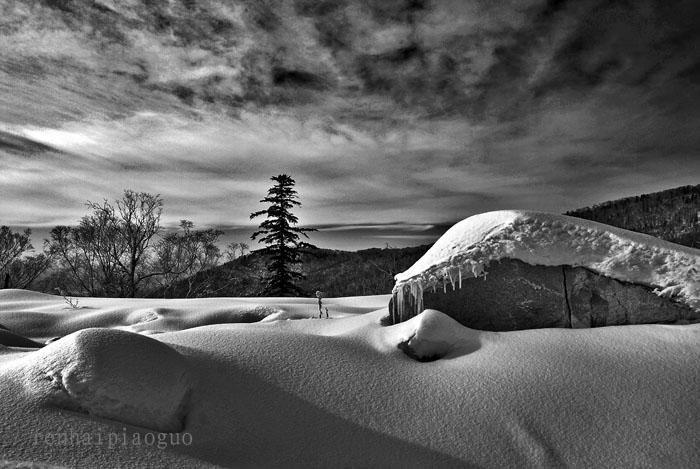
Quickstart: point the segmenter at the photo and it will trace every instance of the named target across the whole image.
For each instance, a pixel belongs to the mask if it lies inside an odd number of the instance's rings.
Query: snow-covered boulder
[[[164,432],[178,432],[182,430],[191,383],[187,360],[173,348],[157,340],[138,334],[120,330],[101,328],[91,328],[78,331],[52,343],[38,351],[28,354],[21,363],[23,380],[29,394],[42,403]]]
[[[392,322],[399,322],[430,308],[442,311],[468,327],[485,330],[509,330],[551,327],[589,327],[620,324],[633,324],[700,319],[700,251],[666,242],[649,236],[567,216],[525,211],[498,211],[473,216],[455,225],[411,268],[397,276],[390,309]]]

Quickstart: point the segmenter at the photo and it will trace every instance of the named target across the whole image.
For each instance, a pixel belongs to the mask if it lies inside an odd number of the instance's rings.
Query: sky
[[[9,0],[0,3],[0,224],[33,229],[38,239],[53,226],[74,224],[87,213],[86,201],[116,200],[125,189],[160,194],[164,201],[163,224],[174,228],[184,218],[199,226],[225,229],[228,240],[246,242],[259,220],[249,220],[250,213],[259,209],[275,174],[291,174],[303,205],[294,211],[303,226],[320,228],[310,240],[321,247],[340,249],[417,245],[432,242],[451,225],[473,214],[500,209],[527,209],[559,213],[609,200],[700,182],[700,1],[484,0]]]

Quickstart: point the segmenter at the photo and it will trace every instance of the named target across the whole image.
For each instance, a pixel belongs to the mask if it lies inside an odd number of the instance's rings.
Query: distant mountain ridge
[[[576,210],[566,212],[567,215],[599,222],[633,231],[647,234],[679,244],[695,248],[700,248],[700,185],[689,185],[663,191],[615,200]]]

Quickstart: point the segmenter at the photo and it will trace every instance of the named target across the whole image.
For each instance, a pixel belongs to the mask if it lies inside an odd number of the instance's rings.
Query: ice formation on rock
[[[574,217],[529,211],[495,211],[472,216],[456,224],[445,233],[422,258],[406,271],[395,276],[396,282],[393,292],[395,322],[400,322],[423,311],[423,292],[429,289],[434,291],[461,288],[462,279],[487,275],[489,263],[502,259],[516,259],[531,265],[583,267],[607,277],[652,288],[659,296],[669,297],[694,309],[700,309],[700,251],[671,243],[649,236]]]

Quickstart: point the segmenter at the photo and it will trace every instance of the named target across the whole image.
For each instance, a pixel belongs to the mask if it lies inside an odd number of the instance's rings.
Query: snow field
[[[700,457],[697,435],[700,430],[700,325],[670,326],[629,326],[579,330],[549,329],[500,333],[481,332],[465,328],[438,311],[429,311],[394,326],[381,326],[390,295],[368,298],[327,300],[340,319],[285,320],[248,324],[218,324],[160,333],[152,338],[115,329],[94,329],[68,336],[37,351],[0,349],[0,406],[5,422],[0,433],[0,455],[6,459],[44,462],[71,467],[359,467],[692,467]],[[171,415],[188,388],[185,425],[177,435],[191,435],[192,445],[161,448],[142,446],[49,446],[36,436],[69,431],[103,435],[114,433],[147,434],[158,419],[149,409]],[[128,300],[84,301],[91,306],[90,325],[98,318],[115,319],[103,312],[120,310],[123,325],[153,304]],[[194,322],[198,314],[221,310],[240,301],[222,298],[181,309],[176,302],[166,304]],[[315,307],[315,299],[304,300],[261,299],[259,304],[299,313]],[[0,320],[28,307],[17,295],[10,308],[0,300]],[[137,424],[124,423],[124,416],[143,414]],[[79,406],[105,414],[74,412]],[[185,369],[190,380],[172,378]],[[439,358],[429,363],[415,358]],[[53,304],[60,318],[62,305]]]

